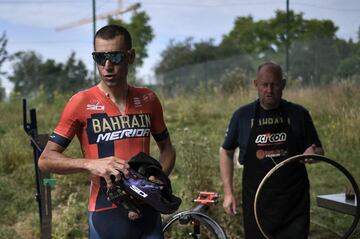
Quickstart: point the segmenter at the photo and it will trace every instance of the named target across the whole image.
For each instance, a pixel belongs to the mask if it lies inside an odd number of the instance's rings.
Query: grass
[[[226,127],[233,111],[240,106],[256,98],[254,90],[227,94],[216,92],[199,91],[196,95],[171,98],[160,95],[164,110],[165,118],[177,151],[177,164],[171,176],[175,193],[183,198],[182,210],[193,206],[191,200],[198,191],[216,191],[222,194],[218,163],[218,151],[223,139]],[[0,209],[2,213],[0,220],[0,238],[39,238],[39,223],[37,205],[34,199],[35,185],[32,151],[27,137],[22,128],[21,96],[14,96],[11,101],[0,103],[0,112],[4,112],[0,122]],[[349,170],[358,182],[360,182],[360,169],[358,160],[360,156],[360,103],[360,86],[340,84],[320,88],[292,89],[286,90],[284,97],[304,106],[310,111],[328,157],[337,161]],[[52,192],[53,218],[53,238],[87,238],[87,220],[88,174],[78,174],[69,176],[53,175],[58,181]],[[313,203],[311,210],[312,215],[311,238],[336,238],[335,234],[345,229],[350,217],[320,209]],[[56,124],[63,106],[70,96],[56,95],[53,103],[46,102],[46,97],[41,96],[29,102],[30,107],[37,107],[39,133],[50,133]],[[316,192],[343,191],[346,186],[343,179],[326,165],[318,164],[308,168],[311,185],[312,201],[314,203]],[[227,216],[222,209],[221,202],[209,212],[224,228],[230,238],[240,238],[243,234],[240,202],[242,169],[235,169],[234,180],[239,210],[239,214],[234,217]],[[65,154],[79,156],[80,152],[78,143],[75,139]],[[360,238],[360,226],[351,238]],[[158,153],[152,141],[152,154],[156,157]]]

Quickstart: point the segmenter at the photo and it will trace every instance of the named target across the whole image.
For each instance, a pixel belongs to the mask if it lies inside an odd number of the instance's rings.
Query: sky
[[[186,0],[179,1],[171,0],[96,0],[96,14],[103,14],[114,10],[120,6],[124,9],[136,3],[141,3],[140,11],[145,11],[150,17],[150,23],[156,36],[148,46],[148,56],[139,72],[139,76],[144,79],[146,83],[155,83],[153,69],[161,59],[161,53],[169,44],[170,40],[182,41],[189,37],[193,37],[194,41],[214,39],[214,43],[219,43],[223,35],[228,33],[233,28],[235,19],[240,16],[252,16],[255,20],[268,19],[274,16],[277,9],[286,11],[286,0],[200,0],[196,1]],[[69,23],[77,22],[82,19],[92,17],[92,0],[0,0],[0,35],[5,31],[8,41],[7,50],[10,54],[20,51],[32,50],[40,54],[45,59],[54,59],[58,62],[65,62],[73,51],[78,59],[84,61],[89,70],[93,71],[93,62],[91,56],[92,49],[93,27],[92,22],[60,31],[54,30]],[[357,40],[357,34],[360,24],[360,0],[289,0],[290,9],[297,13],[302,12],[305,19],[331,19],[339,29],[336,35],[340,38]],[[12,88],[11,83],[3,79],[2,86],[6,88],[8,94]],[[96,21],[96,30],[107,24],[106,20]],[[11,63],[6,63],[1,70],[11,73]],[[127,22],[132,13],[128,12],[120,16]]]

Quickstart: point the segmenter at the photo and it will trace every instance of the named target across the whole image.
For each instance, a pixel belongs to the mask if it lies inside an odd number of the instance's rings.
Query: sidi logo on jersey
[[[87,104],[87,108],[85,109],[90,110],[96,110],[101,111],[105,110],[105,107],[104,106],[100,104],[100,102],[95,103],[97,104]]]
[[[272,144],[276,143],[280,143],[285,142],[287,137],[286,133],[282,132],[281,133],[277,133],[273,134],[269,133],[258,135],[255,141],[256,144],[263,144],[272,143]]]
[[[150,137],[151,119],[150,114],[135,114],[129,115],[109,116],[106,114],[102,113],[100,114],[93,114],[91,118],[87,120],[87,131],[89,139],[89,143],[97,143],[102,142],[119,140],[127,138]]]

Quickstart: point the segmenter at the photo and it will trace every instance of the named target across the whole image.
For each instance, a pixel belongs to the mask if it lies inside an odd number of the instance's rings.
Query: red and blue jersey
[[[163,113],[161,105],[155,93],[148,89],[144,88],[129,86],[128,91],[125,112],[121,112],[116,104],[103,92],[96,86],[80,92],[74,95],[68,102],[65,107],[60,120],[49,140],[58,144],[66,148],[75,135],[78,137],[84,158],[95,159],[99,159],[110,156],[114,156],[128,161],[133,156],[140,152],[149,154],[150,148],[150,133],[157,142],[168,138],[168,132],[163,117]],[[100,181],[99,177],[92,177],[89,202],[89,211],[99,211],[109,209],[115,207],[106,198],[104,194],[100,189]]]

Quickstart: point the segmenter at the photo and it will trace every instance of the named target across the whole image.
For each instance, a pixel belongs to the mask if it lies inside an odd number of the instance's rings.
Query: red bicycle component
[[[205,238],[218,239],[228,239],[222,227],[213,219],[208,215],[206,213],[213,205],[217,203],[219,198],[219,194],[215,192],[200,191],[197,196],[194,197],[193,202],[198,203],[194,208],[176,213],[164,219],[162,225],[165,238],[172,238],[172,232],[176,232],[176,235],[181,235],[181,238],[187,238],[189,237],[195,239]]]
[[[215,204],[218,202],[219,194],[215,192],[211,192],[201,191],[193,201],[204,205]]]

